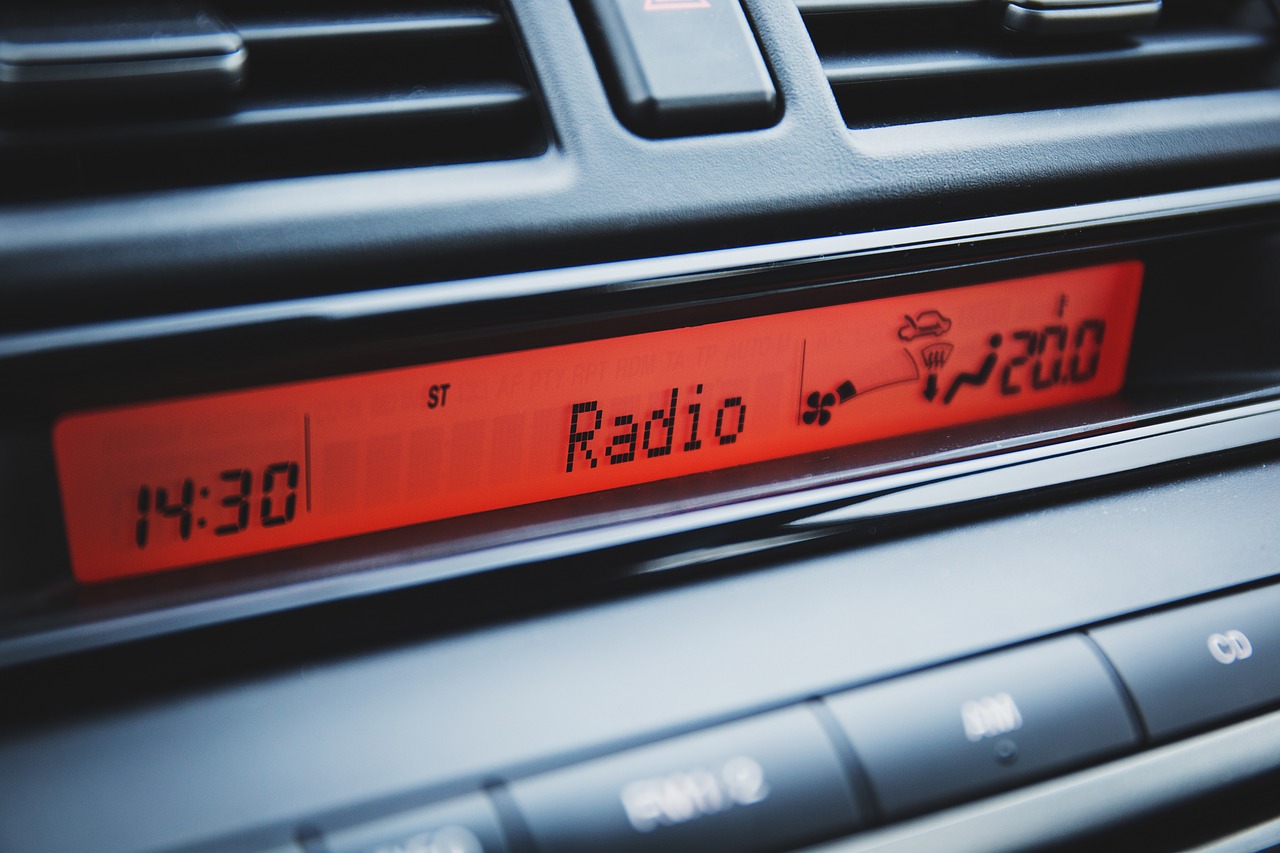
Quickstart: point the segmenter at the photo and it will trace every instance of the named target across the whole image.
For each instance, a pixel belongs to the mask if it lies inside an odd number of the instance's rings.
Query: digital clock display
[[[442,519],[711,471],[1116,394],[1123,384],[1142,280],[1142,264],[1131,261],[979,285],[423,365],[72,414],[54,424],[53,440],[73,572],[84,583],[122,578]]]

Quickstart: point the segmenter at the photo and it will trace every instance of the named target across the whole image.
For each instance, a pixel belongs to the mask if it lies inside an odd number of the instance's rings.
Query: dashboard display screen
[[[1116,394],[1123,385],[1143,274],[1140,262],[1130,261],[986,284],[380,371],[71,414],[54,424],[53,439],[73,572],[83,583],[123,578],[452,517],[694,474]]]

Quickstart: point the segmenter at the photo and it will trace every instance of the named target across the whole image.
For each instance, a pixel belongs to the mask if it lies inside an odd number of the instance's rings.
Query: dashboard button
[[[1114,624],[1090,631],[1092,637],[1109,657],[1132,694],[1152,739],[1163,739],[1280,702],[1280,587],[1270,587]]]
[[[494,809],[483,794],[473,794],[324,834],[325,849],[329,853],[505,853],[508,849]]]
[[[799,707],[769,714],[625,752],[512,784],[511,792],[541,853],[609,850],[635,853],[721,850],[770,851],[847,833],[864,823],[864,813],[851,794],[849,783],[824,730],[808,708]]]
[[[1082,636],[1070,636],[941,668],[831,697],[827,703],[860,757],[873,791],[886,816],[893,819],[1008,787],[1114,755],[1137,745],[1139,737],[1119,689],[1097,653]]]
[[[622,120],[635,131],[652,137],[746,129],[768,125],[775,113],[777,92],[738,0],[586,0],[581,7],[595,26],[605,76]]]

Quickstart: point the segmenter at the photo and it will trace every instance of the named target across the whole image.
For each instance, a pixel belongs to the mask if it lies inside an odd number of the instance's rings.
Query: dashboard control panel
[[[1064,634],[905,675],[528,776],[494,781],[480,791],[350,824],[322,816],[298,829],[298,846],[269,852],[381,853],[403,850],[460,853],[582,853],[602,849],[641,853],[729,848],[750,853],[792,850],[1102,763],[1189,734],[1280,705],[1279,642],[1270,628],[1280,611],[1280,586],[1267,586]]]
[[[1280,0],[319,0],[315,2],[10,0],[0,23],[0,124],[0,850],[147,853],[561,853],[591,849],[843,853],[1132,849],[1179,853],[1270,823],[1279,845],[1280,717],[1276,495],[1280,485],[1280,287]]]

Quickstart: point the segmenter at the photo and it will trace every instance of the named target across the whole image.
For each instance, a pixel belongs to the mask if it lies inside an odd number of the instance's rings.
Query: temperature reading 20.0
[[[218,474],[216,481],[221,488],[215,493],[209,485],[197,485],[195,478],[187,477],[176,487],[142,484],[137,491],[137,517],[134,527],[134,540],[138,549],[145,549],[160,532],[157,528],[166,524],[169,536],[175,535],[183,542],[190,540],[194,531],[210,529],[211,518],[221,523],[212,526],[213,536],[228,536],[243,532],[255,523],[264,528],[283,526],[294,520],[297,512],[300,463],[296,461],[283,461],[270,464],[258,472],[248,468],[225,469]]]
[[[1028,390],[1038,392],[1047,390],[1061,384],[1081,384],[1091,381],[1098,373],[1106,325],[1104,319],[1092,318],[1081,322],[1073,337],[1067,325],[1049,325],[1040,330],[1021,329],[1012,333],[1013,355],[1006,360],[999,374],[998,388],[1002,396],[1013,396]],[[990,336],[988,343],[989,351],[976,371],[961,373],[956,376],[942,399],[943,404],[949,405],[963,386],[983,387],[992,379],[1001,348],[1005,343],[1004,335],[997,333]],[[937,393],[936,382],[931,382],[925,389],[925,399],[932,401]],[[1068,340],[1074,340],[1074,348],[1068,353]]]

